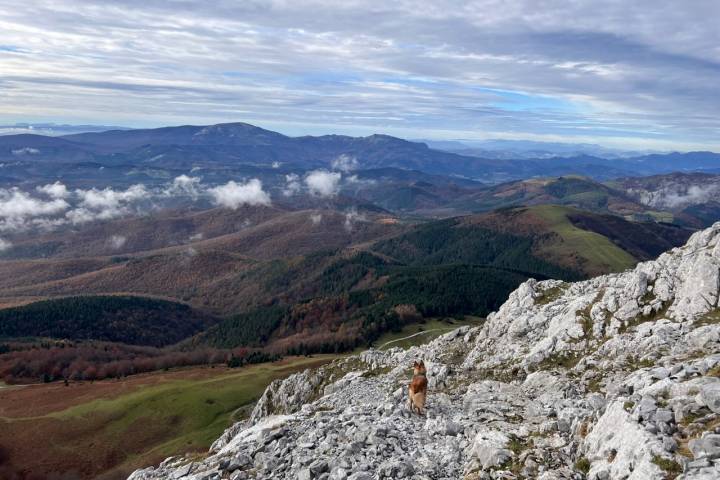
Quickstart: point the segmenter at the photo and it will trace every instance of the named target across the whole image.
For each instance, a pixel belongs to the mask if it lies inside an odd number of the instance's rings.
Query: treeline
[[[278,305],[258,308],[251,312],[224,320],[196,338],[197,345],[219,348],[231,348],[239,345],[256,346],[266,345],[266,350],[280,354],[335,353],[350,350],[361,345],[369,345],[384,332],[398,330],[408,323],[418,322],[429,317],[474,315],[483,316],[498,308],[515,288],[529,277],[521,273],[500,268],[465,265],[449,265],[420,267],[389,264],[368,253],[362,253],[353,257],[341,260],[326,270],[331,278],[350,279],[355,283],[344,286],[344,293],[323,295],[289,305]],[[366,288],[352,289],[352,285],[369,276],[376,278]],[[339,272],[354,272],[354,275],[344,275]]]
[[[25,337],[41,337],[78,340],[83,339],[152,346],[158,347],[173,344],[206,328],[218,320],[181,303],[134,296],[80,296],[36,302],[23,306],[4,309],[0,310],[0,337],[10,338]]]
[[[207,339],[207,342],[218,348],[231,348],[237,346],[261,346],[267,343],[271,333],[278,327],[289,311],[289,307],[276,305],[262,308],[234,316],[224,320],[208,330],[203,336]]]
[[[199,348],[188,351],[171,350],[158,348],[99,342],[80,343],[66,342],[45,342],[38,344],[21,344],[5,345],[7,353],[0,355],[0,377],[7,383],[24,383],[66,381],[90,381],[113,378],[122,378],[127,376],[178,367],[225,364],[230,367],[238,367],[248,364],[277,360],[280,356],[258,350],[245,348],[229,349]]]

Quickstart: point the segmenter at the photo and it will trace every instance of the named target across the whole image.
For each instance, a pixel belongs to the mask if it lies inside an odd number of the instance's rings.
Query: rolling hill
[[[111,221],[76,232],[55,232],[36,240],[35,245],[55,244],[55,249],[41,249],[46,258],[18,243],[15,259],[0,262],[0,305],[15,307],[30,304],[25,311],[42,312],[35,302],[78,295],[126,295],[148,297],[186,304],[207,315],[223,317],[216,326],[186,342],[187,347],[206,345],[225,348],[241,346],[266,347],[274,352],[338,351],[371,341],[385,331],[433,316],[485,315],[502,303],[509,292],[528,277],[578,279],[597,273],[623,270],[685,240],[691,231],[662,224],[629,222],[617,216],[596,214],[567,206],[540,206],[507,208],[486,213],[429,222],[410,222],[372,211],[339,212],[331,210],[284,211],[277,208],[162,212],[150,217]],[[118,248],[110,248],[107,237],[123,233],[127,240]],[[161,342],[168,343],[185,339],[188,335]]]
[[[535,178],[496,185],[474,193],[466,198],[462,198],[456,203],[461,207],[471,208],[475,211],[487,211],[499,208],[518,206],[528,206],[549,204],[570,206],[598,213],[610,213],[622,216],[629,216],[647,212],[649,208],[621,190],[586,177],[570,176]]]
[[[582,279],[600,272],[622,271],[686,241],[691,231],[673,226],[629,222],[613,215],[599,215],[559,205],[505,209],[494,212],[420,224],[397,236],[357,246],[340,255],[326,256],[325,266],[312,276],[307,275],[307,264],[299,264],[307,279],[302,290],[292,289],[277,303],[231,317],[197,336],[193,343],[228,348],[239,344],[265,345],[273,351],[299,353],[311,351],[334,352],[355,346],[358,341],[370,342],[383,331],[432,316],[485,315],[496,308],[498,299],[506,297],[510,290],[529,277],[540,278]],[[283,278],[298,278],[297,269],[283,270]]]

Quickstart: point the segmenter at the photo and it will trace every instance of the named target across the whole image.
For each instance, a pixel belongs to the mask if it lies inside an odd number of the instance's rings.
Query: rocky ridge
[[[130,480],[180,479],[205,480],[263,478],[294,479],[363,480],[387,478],[438,479],[673,479],[720,479],[720,227],[719,223],[692,236],[686,245],[627,271],[576,283],[526,281],[512,295],[481,327],[457,329],[423,346],[383,351],[373,350],[271,383],[247,421],[234,425],[217,440],[203,461],[173,457],[158,466],[133,472]],[[407,407],[406,389],[413,360],[423,358],[428,368],[429,391],[426,417],[411,415]]]

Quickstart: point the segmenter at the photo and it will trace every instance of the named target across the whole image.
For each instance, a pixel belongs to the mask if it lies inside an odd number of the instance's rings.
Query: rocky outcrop
[[[628,271],[576,283],[527,281],[511,294],[506,303],[479,328],[461,328],[425,345],[404,350],[371,351],[271,384],[248,421],[231,428],[217,441],[206,460],[193,462],[179,458],[133,473],[131,480],[248,478],[353,479],[405,478],[424,479],[650,479],[654,478],[711,479],[720,478],[720,224],[692,236],[687,245]],[[411,414],[407,407],[406,389],[413,359],[424,358],[430,387],[425,418]]]

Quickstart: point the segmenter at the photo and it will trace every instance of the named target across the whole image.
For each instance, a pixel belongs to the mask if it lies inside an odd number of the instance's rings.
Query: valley
[[[366,137],[289,137],[246,124],[96,132],[58,138],[0,137],[11,153],[24,141],[35,149],[0,178],[0,215],[0,375],[6,385],[0,392],[2,473],[19,480],[47,478],[125,478],[133,469],[153,464],[170,455],[181,454],[202,460],[211,442],[228,426],[248,414],[271,380],[375,348],[381,353],[425,344],[461,326],[478,327],[529,279],[571,282],[629,270],[683,244],[697,230],[715,221],[716,179],[713,156],[698,155],[696,173],[664,173],[670,165],[663,156],[641,161],[652,177],[627,176],[634,159],[599,160],[594,158],[490,159],[437,150],[423,144],[381,135]],[[48,437],[48,446],[39,457],[21,446],[24,435]],[[42,172],[53,161],[53,178]]]
[[[0,452],[2,460],[0,471],[3,479],[56,477],[66,479],[96,479],[107,480],[124,479],[136,468],[154,464],[171,455],[189,455],[201,459],[211,444],[230,425],[247,417],[255,402],[272,380],[285,378],[292,373],[319,367],[347,355],[335,354],[317,354],[307,357],[286,357],[275,362],[232,368],[219,364],[182,368],[132,375],[121,379],[71,382],[66,387],[62,382],[16,386],[0,385]],[[397,332],[380,335],[375,344],[382,350],[393,347],[407,347],[422,344],[459,327],[482,325],[482,319],[468,319],[461,321],[446,319],[431,319],[421,324],[408,325]],[[41,436],[46,442],[42,449],[37,449],[31,439]]]
[[[222,366],[183,369],[131,376],[124,379],[93,382],[73,382],[68,386],[59,383],[0,388],[0,449],[3,461],[0,465],[0,476],[5,479],[50,477],[72,479],[96,478],[106,480],[125,479],[135,468],[155,463],[173,454],[203,453],[218,436],[233,422],[243,418],[243,409],[251,406],[273,379],[282,378],[294,372],[326,363],[336,357],[320,355],[311,358],[289,357],[276,363],[254,365],[235,370]],[[37,437],[43,438],[43,446],[39,449],[34,444]]]

